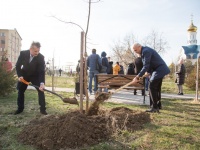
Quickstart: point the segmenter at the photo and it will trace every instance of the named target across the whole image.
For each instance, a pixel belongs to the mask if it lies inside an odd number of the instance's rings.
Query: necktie
[[[34,56],[30,55],[29,64],[31,62]]]

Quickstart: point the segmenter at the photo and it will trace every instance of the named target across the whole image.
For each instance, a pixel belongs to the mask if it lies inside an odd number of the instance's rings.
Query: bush
[[[5,96],[13,92],[14,90],[15,92],[16,82],[15,73],[14,71],[8,72],[7,72],[5,68],[2,67],[2,62],[0,62],[0,96]]]
[[[196,79],[197,67],[197,63],[196,63],[192,66],[187,68],[191,68],[189,69],[191,70],[187,69],[187,76],[185,82],[187,87],[193,90],[197,89],[196,88]],[[198,83],[198,87],[200,87],[200,60],[199,62],[199,72],[198,70],[199,74]]]

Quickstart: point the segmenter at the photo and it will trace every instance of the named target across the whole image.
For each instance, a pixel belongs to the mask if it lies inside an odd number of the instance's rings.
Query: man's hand
[[[149,77],[150,75],[150,73],[146,72],[145,73],[143,76],[145,77]]]
[[[21,82],[21,78],[22,79],[24,78],[22,76],[18,78],[18,81]]]
[[[44,83],[40,83],[40,85],[39,90],[43,92],[44,92],[44,91],[45,86]]]
[[[133,85],[134,83],[138,83],[139,81],[139,77],[137,75],[132,81]]]

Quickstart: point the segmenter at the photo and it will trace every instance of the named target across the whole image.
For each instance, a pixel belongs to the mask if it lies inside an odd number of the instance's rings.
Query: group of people
[[[133,69],[129,69],[127,74],[136,74],[136,76],[132,82],[134,84],[139,82],[139,78],[144,76],[149,78],[149,82],[150,108],[147,112],[158,112],[162,108],[161,101],[161,91],[162,81],[165,75],[169,74],[170,70],[164,61],[156,51],[150,47],[144,46],[138,43],[135,43],[132,48],[134,53],[137,53],[140,57],[134,61],[133,65],[137,66],[136,63],[140,62],[141,65],[140,68],[136,67],[131,67],[131,64],[128,66]],[[15,113],[16,114],[23,112],[24,108],[24,93],[27,89],[27,85],[22,83],[20,79],[25,79],[26,81],[31,82],[35,85],[40,86],[37,88],[40,108],[40,113],[46,115],[47,113],[46,111],[44,89],[45,87],[45,65],[44,56],[40,52],[40,48],[41,46],[39,42],[33,42],[29,50],[21,51],[16,64],[16,69],[19,82],[17,83],[18,95],[17,102],[18,108]],[[91,94],[92,92],[92,81],[94,78],[94,91],[97,91],[97,84],[95,75],[99,73],[112,74],[119,74],[121,69],[120,64],[117,62],[115,66],[112,67],[113,63],[106,56],[106,52],[101,52],[101,57],[96,53],[96,49],[92,49],[92,54],[88,57],[87,62],[89,69],[89,84],[88,89]],[[181,84],[177,84],[179,85],[179,93],[183,95]],[[184,67],[181,65],[179,72],[176,74],[181,74]],[[120,73],[124,73],[123,71]],[[177,79],[177,83],[179,82]]]
[[[101,58],[97,53],[96,55],[96,49],[92,49],[92,54],[88,57],[87,61],[87,65],[89,69],[89,84],[88,89],[90,94],[92,94],[93,91],[95,94],[98,89],[98,87],[96,77],[95,75],[100,73],[103,74],[112,74],[116,75],[120,74],[124,74],[124,70],[122,65],[119,64],[119,62],[115,62],[117,63],[113,66],[113,61],[110,61],[110,57],[105,57],[107,56],[106,52],[103,51],[101,54]],[[94,79],[94,88],[92,91],[92,82]],[[104,88],[104,92],[108,91],[106,90],[108,89]],[[99,89],[100,91],[103,89]]]

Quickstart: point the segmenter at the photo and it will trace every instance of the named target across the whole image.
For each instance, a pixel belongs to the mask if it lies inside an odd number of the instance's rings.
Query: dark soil
[[[60,116],[56,116],[52,115],[50,116],[46,116],[42,118],[33,120],[22,130],[18,136],[19,141],[25,144],[32,145],[41,149],[48,150],[58,150],[62,148],[64,149],[79,148],[87,147],[111,139],[111,135],[125,129],[129,131],[133,131],[138,130],[142,128],[144,124],[150,122],[150,117],[148,113],[133,110],[123,107],[118,107],[113,109],[105,111],[99,111],[100,114],[90,116],[82,114],[78,111],[72,111]]]
[[[88,110],[87,114],[88,116],[97,115],[99,110],[99,105],[102,104],[106,99],[107,101],[109,97],[110,98],[112,93],[108,92],[103,93],[105,92],[97,92],[95,95],[95,100],[91,105]]]

